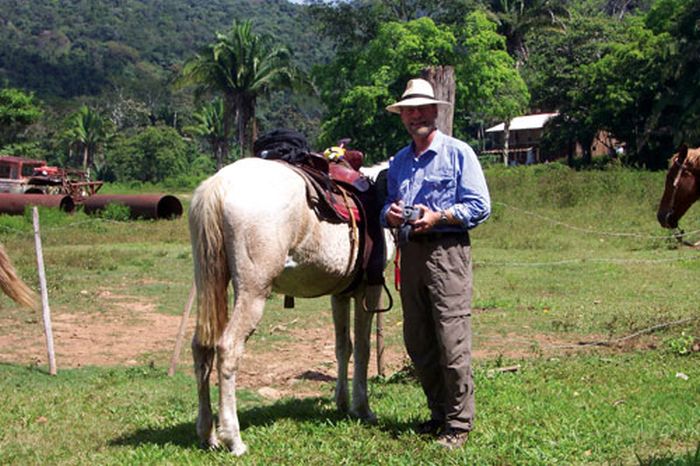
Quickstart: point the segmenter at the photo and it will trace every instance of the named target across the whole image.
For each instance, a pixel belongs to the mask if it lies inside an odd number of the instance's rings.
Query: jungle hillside
[[[38,158],[56,165],[91,170],[92,176],[107,181],[142,182],[172,181],[187,188],[225,163],[250,154],[253,140],[264,131],[284,127],[302,132],[318,150],[346,137],[367,154],[368,163],[386,159],[406,142],[400,122],[383,109],[400,95],[406,80],[431,67],[452,66],[456,76],[454,134],[483,149],[484,129],[526,113],[559,112],[549,125],[541,148],[575,167],[603,165],[587,149],[601,130],[625,144],[624,165],[652,169],[662,169],[679,143],[698,145],[700,137],[697,76],[700,63],[700,4],[690,0],[355,0],[346,2],[265,0],[165,1],[119,0],[36,1],[0,0],[0,153]],[[572,152],[575,143],[584,149],[579,155]]]

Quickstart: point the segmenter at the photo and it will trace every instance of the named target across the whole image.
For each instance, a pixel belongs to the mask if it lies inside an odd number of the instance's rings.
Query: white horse
[[[31,308],[37,307],[35,294],[17,275],[12,263],[3,246],[0,244],[0,289],[16,303]]]
[[[351,294],[339,294],[354,281],[354,265],[359,253],[358,241],[348,225],[321,221],[308,205],[305,181],[285,164],[256,158],[246,158],[227,166],[201,184],[193,195],[189,217],[198,301],[197,325],[192,345],[199,400],[199,408],[196,429],[204,447],[224,446],[237,456],[248,450],[241,438],[236,406],[236,373],[247,339],[254,331],[262,316],[266,300],[273,291],[299,297],[333,296],[331,300],[335,327],[338,374],[335,397],[337,408],[365,420],[375,420],[367,399],[367,374],[372,316],[365,308],[377,309],[383,287],[362,285]],[[214,422],[210,403],[209,380],[215,354],[220,388],[218,429]],[[355,339],[352,402],[349,406],[347,370],[352,346],[349,332],[351,296],[355,298],[354,335]],[[234,286],[234,304],[230,315],[227,308],[229,281]],[[393,242],[387,241],[388,258],[393,252]]]

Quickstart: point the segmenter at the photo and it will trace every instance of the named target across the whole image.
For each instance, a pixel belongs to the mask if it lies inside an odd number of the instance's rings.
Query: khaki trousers
[[[462,236],[449,236],[430,241],[410,241],[401,246],[401,295],[403,310],[404,341],[427,399],[432,419],[444,421],[447,427],[466,430],[472,430],[474,414],[474,388],[471,364],[471,314],[472,280],[471,252],[468,234]]]

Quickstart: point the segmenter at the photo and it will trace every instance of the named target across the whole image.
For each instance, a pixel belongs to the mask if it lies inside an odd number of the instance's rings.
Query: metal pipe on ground
[[[109,204],[121,204],[130,208],[132,218],[153,219],[173,219],[181,216],[183,212],[183,208],[181,203],[175,196],[159,194],[135,195],[103,195],[97,194],[86,198],[83,202],[84,211],[89,214],[97,212],[105,208]]]
[[[22,215],[28,206],[49,207],[53,207],[69,213],[73,212],[75,208],[75,204],[73,200],[70,196],[66,195],[32,194],[0,193],[0,213],[15,215]]]

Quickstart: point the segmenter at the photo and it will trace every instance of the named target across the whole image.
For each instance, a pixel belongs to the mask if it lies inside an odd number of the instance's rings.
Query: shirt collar
[[[425,157],[427,155],[433,155],[439,153],[441,149],[444,144],[444,138],[445,136],[440,130],[436,129],[435,136],[432,141],[430,145],[422,155],[421,153],[421,157]],[[413,158],[416,158],[415,149],[414,143],[410,143],[410,148]]]

